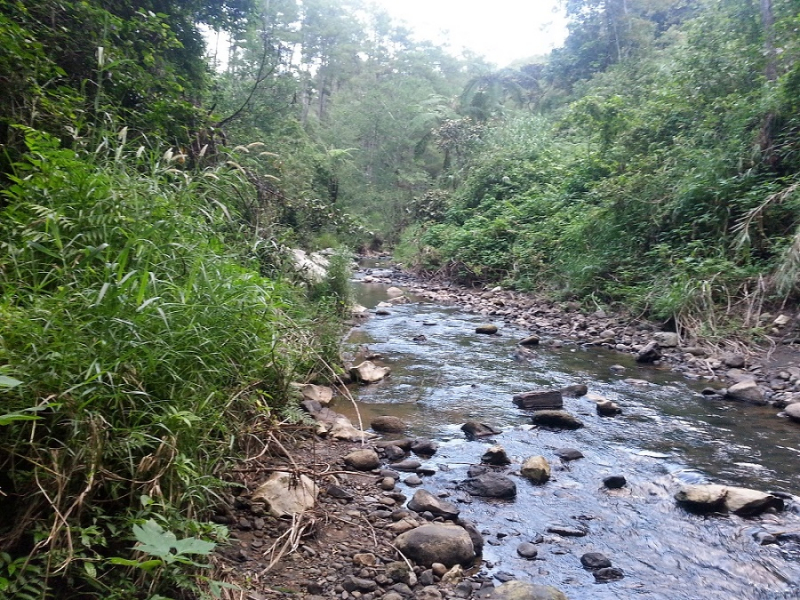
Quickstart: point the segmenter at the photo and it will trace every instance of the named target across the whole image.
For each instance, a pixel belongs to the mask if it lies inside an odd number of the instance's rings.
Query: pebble
[[[606,488],[611,489],[619,489],[623,487],[627,484],[626,478],[621,475],[611,475],[603,479],[603,483]]]
[[[517,554],[521,557],[530,560],[536,558],[538,555],[538,548],[533,544],[529,542],[522,542],[517,548]]]

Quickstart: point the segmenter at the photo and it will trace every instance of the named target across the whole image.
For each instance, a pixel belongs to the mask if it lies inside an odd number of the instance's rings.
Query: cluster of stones
[[[696,340],[685,341],[678,333],[660,330],[657,324],[602,310],[587,313],[579,303],[555,303],[526,294],[504,290],[500,287],[479,291],[461,286],[420,280],[398,270],[385,270],[378,276],[369,278],[377,282],[404,282],[411,294],[445,304],[456,304],[466,311],[480,314],[496,322],[529,330],[532,334],[529,340],[555,346],[573,344],[602,347],[633,355],[639,363],[669,366],[689,378],[709,381],[709,386],[703,394],[710,398],[722,398],[761,405],[772,405],[782,410],[779,415],[800,423],[800,366],[769,367],[765,361],[750,361],[749,355],[738,353],[714,353]],[[764,313],[760,316],[758,325],[778,343],[793,344],[800,339],[800,316],[784,314],[772,315]],[[487,323],[477,328],[477,333],[497,335],[503,331],[496,323]],[[518,357],[524,360],[526,353],[522,348]],[[618,372],[624,371],[624,367],[617,367]]]

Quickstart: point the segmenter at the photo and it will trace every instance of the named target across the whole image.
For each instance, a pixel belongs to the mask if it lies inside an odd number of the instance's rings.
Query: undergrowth
[[[269,229],[243,215],[241,197],[253,182],[239,165],[218,165],[201,172],[184,171],[182,154],[126,146],[124,130],[92,149],[65,150],[56,139],[26,128],[27,153],[13,165],[11,184],[2,193],[0,226],[0,390],[0,510],[0,593],[10,598],[197,598],[219,590],[205,575],[198,557],[225,540],[225,529],[205,522],[208,509],[226,491],[225,465],[258,430],[296,412],[290,400],[290,383],[324,373],[337,355],[334,311],[316,309],[303,292],[279,276],[263,277],[264,248],[270,246]],[[267,205],[255,212],[270,215]]]

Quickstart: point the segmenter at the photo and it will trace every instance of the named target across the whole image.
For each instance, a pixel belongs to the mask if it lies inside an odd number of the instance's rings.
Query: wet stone
[[[484,437],[488,437],[501,434],[502,430],[499,429],[486,424],[471,421],[464,424],[461,428],[467,438],[468,439],[472,439]]]
[[[502,446],[496,445],[491,447],[482,455],[481,460],[482,463],[495,466],[502,466],[510,464],[511,461],[507,454],[505,449]]]
[[[423,484],[422,479],[418,475],[414,474],[408,477],[403,481],[407,486],[415,487]]]
[[[597,583],[603,583],[617,581],[624,578],[624,574],[621,569],[613,567],[607,567],[596,570],[592,573]]]
[[[611,489],[619,489],[626,486],[627,482],[625,477],[621,475],[611,475],[603,479],[603,483],[606,488]]]
[[[530,560],[536,558],[538,555],[538,548],[533,544],[529,542],[522,542],[517,548],[517,554],[521,557]]]
[[[421,466],[421,462],[418,460],[409,458],[400,462],[394,463],[390,466],[399,471],[415,471]]]
[[[580,560],[583,567],[590,570],[594,570],[611,567],[612,565],[611,561],[603,554],[595,552],[590,552],[583,555]]]
[[[583,427],[583,423],[577,418],[566,411],[556,410],[542,410],[535,413],[532,418],[533,424],[554,429],[562,429],[575,430]]]
[[[558,457],[563,461],[572,461],[577,460],[585,457],[579,450],[572,448],[562,448],[555,450],[554,454]]]
[[[587,527],[578,525],[551,524],[547,526],[547,532],[556,534],[567,537],[583,537],[587,535],[589,531]]]

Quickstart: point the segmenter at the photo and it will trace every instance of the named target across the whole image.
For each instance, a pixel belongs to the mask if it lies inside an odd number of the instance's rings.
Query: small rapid
[[[482,569],[501,580],[512,576],[559,587],[573,600],[632,598],[663,599],[800,598],[800,517],[795,494],[800,488],[800,474],[797,469],[800,429],[794,424],[774,418],[774,410],[702,397],[699,385],[666,371],[639,366],[628,356],[595,347],[536,348],[520,356],[517,343],[527,332],[502,326],[498,336],[475,335],[475,327],[486,320],[458,309],[412,299],[411,303],[392,306],[386,315],[372,317],[353,330],[345,342],[349,352],[365,351],[380,355],[393,374],[383,382],[356,390],[358,411],[365,425],[376,415],[397,415],[407,423],[411,435],[439,440],[440,448],[428,463],[437,473],[424,479],[424,487],[436,494],[446,494],[485,535]],[[730,515],[697,516],[682,510],[672,498],[682,483],[720,483],[777,492],[788,498],[786,511],[748,519]],[[472,498],[457,487],[492,442],[503,446],[513,462],[508,471],[513,475],[528,456],[543,455],[553,467],[551,481],[538,487],[517,476],[518,495],[512,502]],[[578,383],[587,384],[591,392],[618,403],[624,414],[611,418],[598,416],[592,399],[565,398],[565,408],[586,424],[578,431],[553,431],[531,427],[530,413],[512,405],[512,395],[528,390],[569,386]],[[600,551],[625,573],[624,580],[597,585],[591,573],[581,568],[580,555]],[[467,421],[479,421],[502,429],[502,433],[488,440],[468,441],[459,428]],[[370,308],[386,298],[386,285],[357,283],[357,301]],[[585,526],[589,533],[583,537],[568,537],[547,532],[554,525]],[[515,550],[521,542],[536,542],[539,552],[537,560],[520,559]],[[605,489],[602,478],[614,474],[624,474],[628,484],[620,490]],[[554,452],[565,447],[580,449],[585,458],[563,463]],[[334,408],[355,420],[355,408],[342,401]],[[760,545],[764,532],[781,536],[778,544]]]

